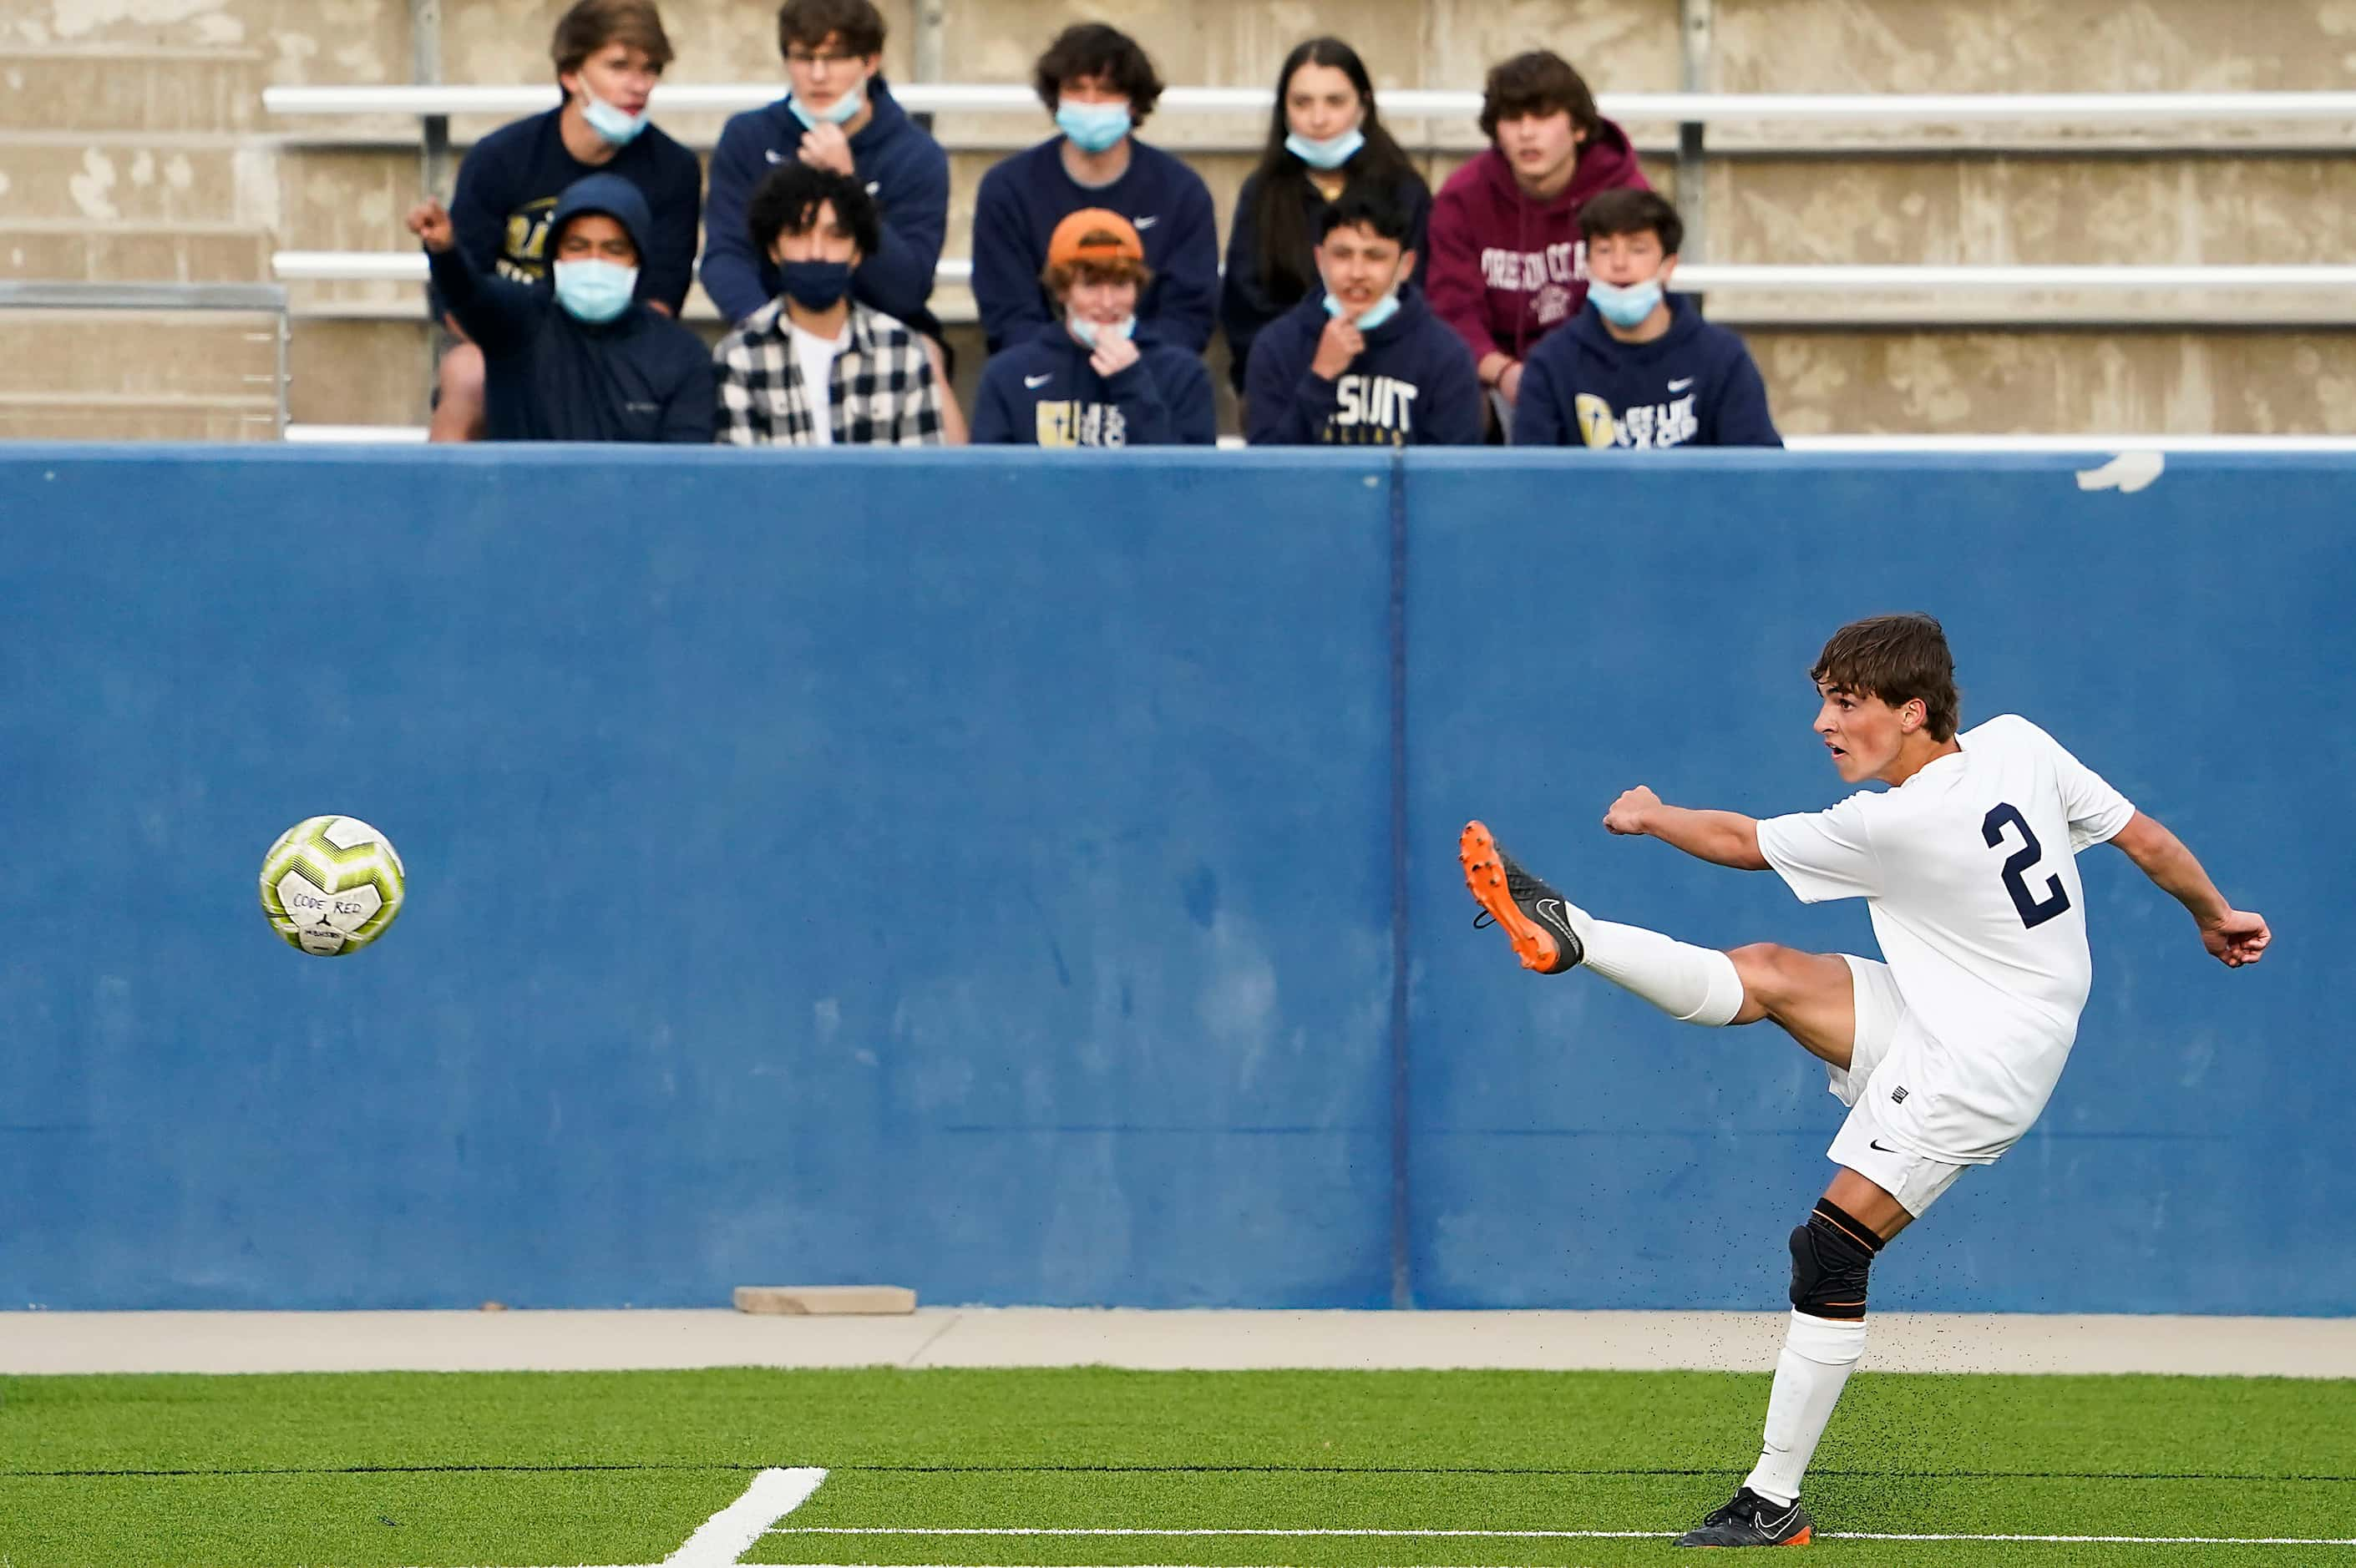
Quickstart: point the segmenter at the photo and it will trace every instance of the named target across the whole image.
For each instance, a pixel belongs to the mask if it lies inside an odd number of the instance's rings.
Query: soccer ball
[[[404,897],[405,871],[391,841],[370,825],[351,816],[324,816],[305,819],[281,836],[266,854],[260,878],[261,902],[272,925],[288,944],[314,955],[340,955],[357,951],[377,939],[396,919]]]

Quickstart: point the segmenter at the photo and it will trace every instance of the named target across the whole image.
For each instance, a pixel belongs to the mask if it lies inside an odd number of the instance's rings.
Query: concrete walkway
[[[727,1310],[239,1313],[0,1313],[0,1374],[185,1371],[197,1372],[677,1369],[708,1367],[999,1367],[1098,1364],[1151,1370],[1472,1368],[1770,1371],[1782,1340],[1783,1313],[1167,1311],[1023,1308],[926,1308],[897,1317],[753,1317]],[[2053,1373],[2135,1372],[2356,1378],[2356,1319],[1886,1314],[1873,1317],[1865,1367],[1878,1371]]]

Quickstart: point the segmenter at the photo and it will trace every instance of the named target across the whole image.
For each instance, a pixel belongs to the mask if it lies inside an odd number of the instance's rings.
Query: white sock
[[[1837,1320],[1817,1317],[1794,1310],[1791,1315],[1786,1343],[1779,1358],[1766,1418],[1762,1454],[1745,1483],[1755,1493],[1783,1507],[1797,1499],[1804,1473],[1845,1385],[1861,1353],[1865,1339],[1864,1319]]]
[[[1682,1021],[1712,1027],[1730,1025],[1743,1003],[1744,988],[1730,955],[1722,952],[1685,944],[1644,928],[1598,921],[1580,909],[1566,905],[1573,926],[1584,946],[1583,965]]]

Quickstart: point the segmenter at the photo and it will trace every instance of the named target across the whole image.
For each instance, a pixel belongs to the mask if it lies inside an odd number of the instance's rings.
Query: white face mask
[[[864,79],[848,90],[832,103],[822,109],[812,109],[806,106],[797,95],[788,94],[787,108],[808,128],[814,128],[820,123],[842,125],[857,116],[867,101]]]
[[[598,135],[614,146],[628,145],[644,129],[648,122],[646,114],[632,115],[600,99],[583,80],[584,119]]]

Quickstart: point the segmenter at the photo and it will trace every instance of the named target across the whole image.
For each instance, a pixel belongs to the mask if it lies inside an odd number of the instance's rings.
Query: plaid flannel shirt
[[[924,347],[911,329],[894,318],[853,301],[849,315],[850,343],[832,360],[830,380],[830,430],[835,444],[939,445],[943,439],[940,392]],[[814,424],[783,299],[773,300],[719,342],[713,353],[719,390],[716,442],[739,445],[811,444]]]

